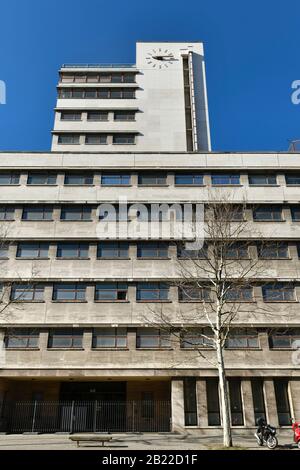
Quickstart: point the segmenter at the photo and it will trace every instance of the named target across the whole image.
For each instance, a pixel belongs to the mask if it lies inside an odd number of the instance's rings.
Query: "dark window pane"
[[[300,185],[300,174],[287,174],[285,176],[287,186],[288,185]]]
[[[61,120],[68,121],[80,121],[81,119],[81,112],[66,111],[62,111],[61,114]]]
[[[156,173],[149,173],[141,174],[141,172],[138,176],[138,184],[143,185],[157,185],[166,184],[167,180],[167,175],[162,173],[154,174]]]
[[[133,134],[114,134],[113,137],[113,144],[134,144],[135,142],[135,135]]]
[[[277,409],[279,425],[282,426],[291,426],[291,416],[289,400],[288,391],[288,380],[282,379],[275,379],[274,382],[275,394]]]
[[[98,245],[97,257],[100,258],[128,258],[129,243],[125,242],[100,242]]]
[[[276,175],[250,175],[248,176],[249,180],[249,184],[252,185],[274,185],[277,183],[276,179]]]
[[[291,212],[292,220],[295,221],[300,221],[300,206],[291,206]]]
[[[264,301],[293,301],[295,297],[294,292],[294,286],[291,285],[287,283],[275,283],[271,284],[267,284],[262,287],[262,289],[263,297]]]
[[[20,258],[48,258],[49,243],[45,242],[38,242],[34,243],[30,242],[19,242],[17,250],[17,257]]]
[[[65,174],[65,177],[64,184],[69,185],[67,184],[74,185],[89,185],[93,184],[93,174]]]
[[[87,120],[92,121],[107,121],[108,119],[108,112],[94,111],[89,111],[87,115]]]
[[[86,220],[90,220],[91,218],[91,208],[87,206],[79,206],[76,205],[72,206],[62,207],[61,212],[61,220],[69,220],[73,221]]]
[[[61,144],[79,144],[79,140],[80,138],[79,134],[62,134],[58,136],[58,143]]]
[[[201,174],[176,174],[175,177],[175,184],[178,185],[203,185],[203,175]]]
[[[213,185],[229,185],[240,184],[240,175],[235,174],[231,175],[225,174],[212,174],[211,176],[211,180]]]
[[[57,248],[57,257],[60,258],[88,258],[89,248],[89,247],[88,243],[70,242],[61,242],[63,243],[58,243]]]
[[[61,328],[59,329],[50,330],[49,335],[48,348],[81,348],[82,346],[83,330],[75,328]]]
[[[0,185],[6,185],[19,184],[19,176],[18,174],[6,173],[0,173]]]
[[[27,185],[47,185],[56,184],[56,175],[54,174],[40,173],[33,173],[28,175]]]
[[[25,220],[33,220],[31,221],[40,220],[52,220],[52,209],[51,207],[43,206],[28,206],[23,209],[22,219]]]
[[[114,114],[114,120],[119,121],[134,121],[135,119],[135,111],[115,111]]]
[[[7,330],[5,337],[5,347],[9,349],[10,348],[37,348],[39,340],[39,331],[35,329],[27,328],[15,328],[11,330]]]
[[[218,426],[221,424],[220,413],[219,390],[218,380],[214,378],[209,378],[211,379],[206,379],[206,395],[207,401],[208,423],[209,426]]]
[[[254,411],[255,423],[257,423],[257,420],[260,418],[266,419],[265,402],[264,397],[263,384],[263,380],[259,379],[252,379],[251,382],[252,391],[253,403]]]
[[[169,291],[169,287],[167,284],[163,283],[158,283],[152,282],[154,283],[138,283],[137,286],[137,300],[145,300],[149,301],[162,300],[168,300]]]
[[[15,301],[43,301],[44,297],[44,287],[39,285],[33,286],[29,284],[19,284],[17,285],[13,285],[11,291],[11,299]]]
[[[228,383],[229,385],[230,404],[231,414],[231,418],[232,426],[242,426],[244,423],[243,413],[243,409],[241,393],[241,383],[240,379],[229,379]]]
[[[168,256],[168,244],[163,242],[142,242],[137,244],[137,257],[140,258],[167,258]]]
[[[123,348],[127,346],[127,329],[123,327],[118,328],[94,328],[93,332],[93,336],[92,347],[95,348]]]
[[[87,134],[85,138],[85,142],[86,144],[95,145],[99,145],[106,144],[107,142],[107,135],[105,134]]]
[[[79,300],[83,301],[85,300],[85,296],[86,286],[83,284],[55,284],[53,288],[53,300]]]
[[[14,220],[14,208],[9,206],[0,206],[0,220]]]
[[[288,252],[288,243],[286,242],[270,242],[272,243],[260,244],[258,246],[258,256],[261,258],[273,259],[280,258],[288,258],[289,253]]]
[[[196,384],[196,378],[184,378],[184,404],[185,422],[185,426],[197,426],[198,422],[197,415],[197,407]]]
[[[254,209],[253,212],[253,218],[254,220],[271,221],[278,221],[282,220],[282,208],[279,206],[273,206],[269,205],[271,206],[262,206]]]
[[[101,177],[101,184],[104,185],[110,186],[117,185],[129,185],[131,180],[131,176],[127,174],[123,174],[119,173],[121,174],[102,174]]]
[[[96,284],[95,293],[95,300],[121,301],[123,301],[127,299],[127,295],[128,287],[127,283],[120,283],[117,282],[113,283],[108,283]]]
[[[164,331],[154,328],[138,328],[137,331],[136,342],[137,340],[137,348],[167,348],[171,346],[170,339],[170,335]]]

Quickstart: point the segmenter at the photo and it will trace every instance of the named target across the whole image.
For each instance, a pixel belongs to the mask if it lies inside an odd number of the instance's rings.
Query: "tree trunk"
[[[223,443],[224,447],[232,447],[232,436],[231,431],[230,416],[229,397],[225,372],[223,353],[223,350],[220,341],[217,341],[217,356],[218,366],[219,380],[221,399],[221,408],[223,431]]]

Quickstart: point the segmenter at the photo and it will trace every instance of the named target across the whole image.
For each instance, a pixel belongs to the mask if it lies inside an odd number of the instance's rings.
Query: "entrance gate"
[[[1,427],[0,431],[11,433],[21,433],[26,432],[49,433],[64,432],[68,433],[83,432],[170,432],[171,406],[169,401],[144,401],[140,400],[128,401],[96,401],[68,401],[50,402],[42,401],[26,402],[22,401],[7,403],[3,408],[2,418],[0,419]]]

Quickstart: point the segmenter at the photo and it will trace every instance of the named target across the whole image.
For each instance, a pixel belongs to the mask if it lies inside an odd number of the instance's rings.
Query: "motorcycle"
[[[263,446],[265,443],[269,449],[273,449],[277,447],[278,445],[278,441],[276,436],[276,432],[277,432],[276,428],[266,423],[266,422],[263,418],[259,418],[257,422],[258,428],[257,432],[255,434],[256,439],[259,446]]]
[[[300,450],[300,423],[293,420],[292,427],[294,434],[294,441],[297,445]]]

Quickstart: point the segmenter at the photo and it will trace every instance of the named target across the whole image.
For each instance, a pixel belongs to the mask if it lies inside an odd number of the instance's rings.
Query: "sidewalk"
[[[106,444],[104,448],[94,443],[82,443],[80,448],[77,449],[75,442],[70,441],[68,435],[51,434],[33,435],[0,435],[0,450],[78,450],[84,449],[97,450],[175,450],[179,451],[188,450],[202,450],[217,449],[222,447],[222,439],[220,436],[212,437],[197,437],[189,435],[161,434],[158,433],[154,434],[113,434],[113,441],[110,445]],[[238,448],[251,450],[266,449],[266,447],[261,448],[256,445],[254,436],[234,436],[234,446]],[[292,432],[290,437],[279,437],[279,444],[281,449],[297,449],[292,444]]]

